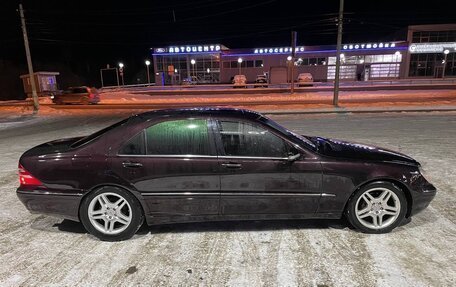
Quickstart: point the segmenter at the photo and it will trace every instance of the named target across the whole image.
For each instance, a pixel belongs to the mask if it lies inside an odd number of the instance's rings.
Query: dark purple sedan
[[[19,160],[20,186],[17,191],[18,197],[31,212],[50,214],[81,222],[90,233],[103,240],[114,241],[127,239],[133,236],[145,220],[150,225],[166,223],[235,220],[329,218],[336,219],[345,216],[356,229],[369,233],[383,233],[391,231],[406,219],[427,207],[436,194],[436,188],[423,177],[419,163],[406,155],[377,147],[326,138],[298,135],[258,113],[239,109],[217,108],[196,108],[153,111],[133,116],[86,137],[63,139],[42,144],[25,152]]]

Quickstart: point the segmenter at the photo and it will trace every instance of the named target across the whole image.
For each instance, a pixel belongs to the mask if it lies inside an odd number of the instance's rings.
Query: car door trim
[[[132,157],[151,158],[217,158],[217,156],[215,155],[130,155],[122,154],[118,154],[115,156],[124,157]]]
[[[143,196],[220,196],[218,195],[225,196],[314,196],[331,197],[335,197],[335,194],[325,193],[285,193],[259,192],[222,192],[220,193],[216,191],[215,192],[160,192],[142,193]]]
[[[254,159],[265,160],[286,160],[289,158],[283,157],[263,157],[245,156],[219,156],[220,159],[251,159],[256,160]]]

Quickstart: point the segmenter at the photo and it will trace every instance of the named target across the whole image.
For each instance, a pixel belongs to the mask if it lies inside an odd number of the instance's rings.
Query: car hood
[[[371,161],[396,162],[416,165],[420,165],[416,160],[408,156],[398,152],[374,146],[364,144],[345,141],[334,139],[318,137],[307,137],[318,147],[318,153],[327,156],[350,159],[365,160]]]

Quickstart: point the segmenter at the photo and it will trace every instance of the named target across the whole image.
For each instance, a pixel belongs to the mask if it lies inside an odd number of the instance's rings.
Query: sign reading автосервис
[[[442,53],[447,49],[451,52],[455,52],[456,48],[456,42],[437,42],[435,43],[412,43],[409,47],[410,54],[411,53]]]
[[[190,45],[176,46],[172,46],[165,48],[154,48],[154,53],[173,53],[177,54],[190,53],[219,52],[221,49],[221,45],[217,44],[212,44],[214,45]]]

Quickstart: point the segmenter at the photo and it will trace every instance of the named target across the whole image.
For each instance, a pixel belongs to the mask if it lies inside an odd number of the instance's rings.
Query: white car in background
[[[235,75],[233,79],[233,88],[246,88],[247,86],[247,80],[245,75]]]
[[[313,77],[311,73],[300,73],[298,76],[297,80],[298,84],[299,87],[308,86],[313,86]]]

